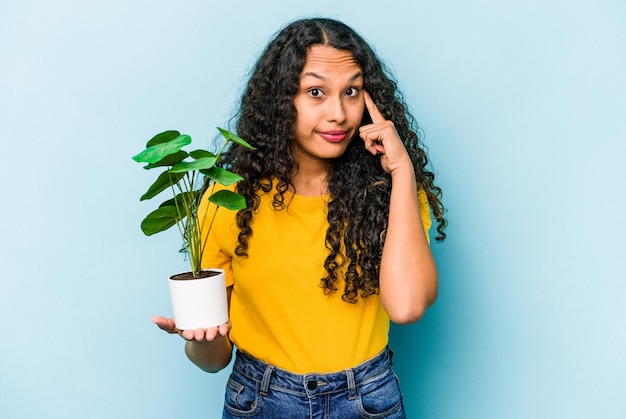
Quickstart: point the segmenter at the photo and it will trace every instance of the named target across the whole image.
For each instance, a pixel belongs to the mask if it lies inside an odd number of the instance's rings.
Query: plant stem
[[[209,225],[208,231],[211,231],[213,223],[215,219],[217,212],[218,209],[219,211],[219,206],[217,206],[215,211],[212,217],[211,221]],[[206,247],[207,240],[209,235],[207,234],[204,238],[202,245],[202,249],[203,251]],[[207,212],[205,212],[202,220],[201,229],[204,230],[204,225],[206,220]],[[212,195],[216,185],[215,182],[212,185],[211,193]]]
[[[176,212],[179,219],[176,222],[177,229],[179,230],[179,233],[183,239],[184,242],[185,240],[184,231],[181,227],[180,221],[180,209],[178,203],[176,199],[176,191],[175,186],[177,186],[178,190],[182,192],[179,182],[175,182],[175,183],[171,185],[172,192],[174,199],[174,203],[176,208]],[[168,172],[168,176],[170,176],[170,183],[172,183],[171,180],[171,174]],[[167,170],[171,169],[171,165]]]

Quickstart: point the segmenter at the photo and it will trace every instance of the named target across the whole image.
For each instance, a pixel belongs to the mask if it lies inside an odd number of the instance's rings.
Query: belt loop
[[[268,364],[263,375],[262,381],[261,384],[260,393],[264,396],[266,396],[269,389],[271,375],[274,369],[274,367]]]
[[[349,393],[349,397],[350,401],[355,399],[357,394],[356,387],[355,378],[353,369],[346,369],[345,373],[347,377],[347,381]]]

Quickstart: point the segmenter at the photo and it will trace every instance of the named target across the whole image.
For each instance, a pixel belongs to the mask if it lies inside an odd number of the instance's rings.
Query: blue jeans
[[[323,374],[314,373],[301,375],[286,371],[258,360],[242,352],[237,351],[234,367],[226,388],[223,419],[235,418],[296,419],[369,419],[377,418],[398,419],[405,418],[401,394],[397,378],[391,367],[392,352],[386,349],[379,354],[361,365],[337,373]]]

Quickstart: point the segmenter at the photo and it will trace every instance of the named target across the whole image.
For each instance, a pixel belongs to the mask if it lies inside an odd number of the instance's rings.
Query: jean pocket
[[[231,415],[237,417],[251,417],[257,414],[260,408],[259,395],[256,386],[254,382],[243,384],[237,381],[231,376],[228,381],[226,387],[224,409]]]
[[[397,378],[390,367],[384,373],[372,380],[358,386],[358,410],[360,415],[366,419],[376,419],[387,418],[393,415],[397,415],[397,417],[403,417],[402,397]]]

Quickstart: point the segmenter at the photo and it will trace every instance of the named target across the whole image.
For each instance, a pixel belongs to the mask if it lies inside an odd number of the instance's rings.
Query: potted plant
[[[178,329],[192,329],[212,327],[225,323],[228,319],[224,271],[217,269],[202,270],[201,263],[206,244],[201,240],[210,231],[213,220],[198,212],[203,196],[208,196],[209,201],[218,206],[231,210],[238,210],[246,207],[245,197],[228,190],[223,190],[213,193],[204,194],[217,183],[227,187],[243,179],[239,176],[216,165],[227,146],[232,143],[252,149],[251,145],[236,135],[222,128],[218,128],[224,139],[224,143],[216,154],[206,150],[200,149],[187,152],[183,148],[192,142],[191,137],[176,131],[166,131],[158,134],[147,142],[146,149],[133,157],[134,162],[147,163],[143,169],[163,169],[156,180],[141,197],[141,201],[150,199],[169,189],[172,197],[160,204],[158,208],[147,215],[141,224],[142,231],[148,236],[167,230],[176,225],[181,235],[183,246],[181,250],[187,255],[191,267],[190,271],[174,275],[169,278],[169,285],[175,321]]]

